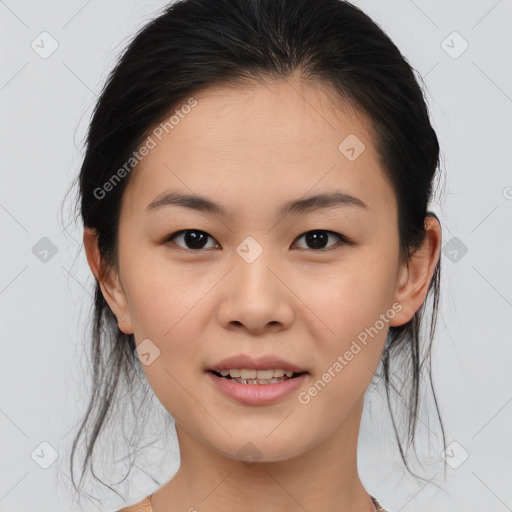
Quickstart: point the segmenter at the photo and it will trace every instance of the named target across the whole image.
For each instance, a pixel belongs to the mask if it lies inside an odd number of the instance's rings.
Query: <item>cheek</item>
[[[310,282],[307,286],[316,292],[308,294],[308,305],[322,320],[315,320],[319,332],[326,333],[315,337],[315,351],[318,358],[317,371],[313,378],[313,386],[305,391],[304,400],[311,400],[307,408],[311,416],[321,417],[325,424],[333,425],[342,422],[364,394],[373,377],[380,360],[389,328],[389,322],[381,319],[389,309],[389,280],[386,267],[373,265],[371,268],[362,262],[349,270],[346,268],[323,278],[316,277],[314,288]],[[326,331],[324,324],[329,327]]]
[[[327,334],[318,339],[316,345],[322,354],[322,359],[327,362],[334,362],[337,356],[350,351],[354,353],[353,360],[358,362],[350,366],[365,365],[371,367],[377,364],[388,332],[390,315],[383,320],[390,308],[393,288],[392,273],[388,262],[384,259],[361,257],[339,266],[334,272],[330,269],[328,275],[317,274],[315,278],[303,283],[304,290],[307,289],[307,305],[316,315],[318,325],[328,326],[321,329]],[[352,357],[349,352],[346,357]]]
[[[152,364],[143,368],[149,383],[164,405],[169,406],[166,402],[171,395],[175,404],[180,402],[183,390],[178,382],[186,382],[190,377],[191,365],[199,366],[195,362],[200,354],[199,340],[204,339],[204,332],[209,316],[208,292],[216,282],[212,277],[208,277],[206,272],[185,272],[182,268],[163,261],[149,258],[149,253],[146,258],[134,259],[130,268],[127,264],[126,271],[128,278],[126,286],[135,339],[137,345],[148,339],[156,346],[155,351],[159,355]]]
[[[171,335],[183,325],[188,324],[190,327],[189,315],[193,315],[212,285],[212,279],[208,277],[208,273],[200,270],[193,272],[179,265],[174,265],[162,258],[151,258],[151,254],[135,259],[126,266],[125,272],[128,277],[126,286],[130,312],[133,322],[136,338],[140,335],[146,337],[152,336],[162,341]]]
[[[169,264],[165,266],[148,264],[150,260],[146,259],[144,264],[139,264],[137,272],[131,272],[131,278],[127,286],[127,294],[130,299],[130,313],[133,319],[134,334],[137,345],[148,339],[156,346],[155,350],[158,355],[150,365],[141,365],[148,382],[158,399],[170,414],[178,421],[185,421],[181,416],[182,412],[192,410],[196,405],[190,394],[195,384],[194,380],[199,374],[197,361],[199,353],[199,341],[203,338],[205,310],[205,296],[212,285],[204,276],[191,277],[190,273],[178,272]]]
[[[306,283],[308,302],[314,305],[315,309],[322,314],[322,318],[339,333],[346,332],[346,328],[353,326],[363,327],[369,322],[373,323],[387,308],[393,287],[390,277],[391,270],[381,262],[367,262],[363,258],[346,265],[341,265],[336,269],[330,269],[328,274],[324,276],[318,274]]]

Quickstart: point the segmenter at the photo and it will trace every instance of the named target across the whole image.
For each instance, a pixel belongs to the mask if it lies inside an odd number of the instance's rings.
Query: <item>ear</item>
[[[436,266],[439,260],[440,256],[442,233],[440,224],[435,214],[429,212],[425,219],[425,225],[426,233],[423,245],[410,259],[408,263],[403,265],[400,271],[394,301],[401,304],[402,308],[389,323],[392,326],[399,326],[404,324],[411,320],[417,311],[425,301],[429,286]]]
[[[96,233],[94,229],[86,227],[84,230],[83,241],[87,259],[90,268],[97,281],[98,281],[103,295],[108,304],[118,321],[118,328],[126,334],[133,334],[133,329],[128,309],[126,296],[118,275],[114,268],[108,267],[102,259],[98,246]]]

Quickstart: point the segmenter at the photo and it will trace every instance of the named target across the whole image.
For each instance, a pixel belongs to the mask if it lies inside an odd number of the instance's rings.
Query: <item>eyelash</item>
[[[339,240],[338,244],[334,244],[330,246],[318,249],[310,249],[311,251],[318,252],[325,252],[337,248],[341,245],[354,245],[353,241],[347,237],[339,233],[333,231],[327,230],[318,229],[314,230],[310,230],[300,235],[297,239],[301,238],[308,234],[313,233],[325,233],[335,235]],[[173,238],[179,235],[183,234],[187,232],[196,232],[205,234],[208,237],[215,240],[213,237],[204,231],[197,229],[183,229],[175,232],[169,235],[164,239],[164,243],[171,242]],[[206,249],[191,249],[182,247],[178,245],[177,247],[185,251],[192,252],[200,252]],[[299,248],[302,249],[308,249],[306,248]]]

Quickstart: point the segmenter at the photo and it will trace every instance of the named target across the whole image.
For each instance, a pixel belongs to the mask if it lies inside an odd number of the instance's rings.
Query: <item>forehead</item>
[[[393,193],[382,168],[375,148],[371,122],[347,103],[342,103],[326,86],[293,80],[281,81],[242,87],[212,87],[194,95],[195,107],[184,109],[173,118],[173,124],[155,126],[152,135],[155,145],[132,172],[123,203],[140,212],[159,194],[167,190],[218,198],[218,203],[230,205],[239,213],[249,209],[257,215],[256,203],[267,205],[339,188],[359,197],[374,210],[394,202]]]

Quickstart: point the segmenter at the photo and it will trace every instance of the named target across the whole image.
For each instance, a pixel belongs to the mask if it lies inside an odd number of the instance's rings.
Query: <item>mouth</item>
[[[224,370],[220,372],[213,370],[207,370],[211,373],[220,378],[242,384],[264,385],[281,383],[301,376],[310,373],[306,371],[298,372],[268,369],[270,370]]]
[[[220,369],[215,370],[211,369],[205,372],[214,388],[229,398],[245,405],[258,406],[268,405],[285,399],[305,385],[309,376],[309,371],[289,369]]]

